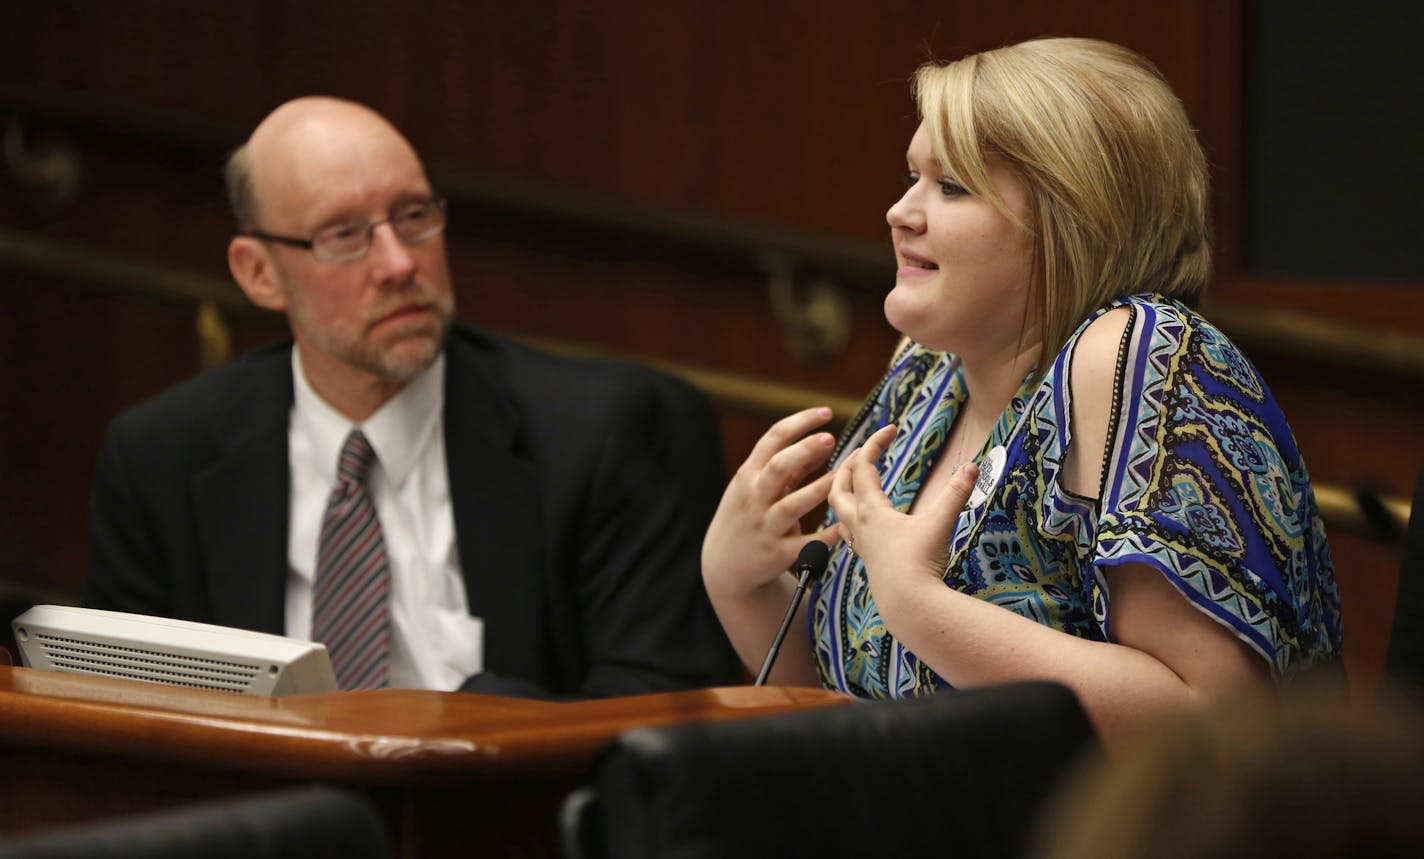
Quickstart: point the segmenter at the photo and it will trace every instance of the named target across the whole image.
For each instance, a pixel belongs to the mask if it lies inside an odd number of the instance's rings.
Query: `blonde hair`
[[[1078,325],[1095,310],[1117,297],[1138,292],[1157,292],[1193,304],[1201,297],[1210,276],[1207,161],[1180,103],[1157,69],[1145,58],[1121,46],[1092,39],[1056,38],[1030,41],[974,55],[946,65],[927,64],[916,71],[913,90],[936,157],[942,168],[968,189],[1015,218],[989,180],[988,163],[993,158],[1009,167],[1025,184],[1033,223],[1022,225],[1034,233],[1036,310],[1042,323],[1044,358],[1050,361]]]
[[[1308,678],[1280,691],[1242,690],[1195,712],[1163,723],[1105,757],[1085,761],[1060,786],[1035,823],[1026,855],[1038,859],[1133,859],[1137,857],[1418,856],[1424,799],[1416,790],[1424,774],[1424,714],[1417,691],[1385,684],[1373,697],[1354,697],[1344,683]]]

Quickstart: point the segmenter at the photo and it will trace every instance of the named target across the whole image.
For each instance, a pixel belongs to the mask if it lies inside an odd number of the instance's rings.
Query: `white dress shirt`
[[[394,688],[455,689],[468,677],[482,670],[483,623],[470,614],[458,554],[445,451],[443,425],[444,355],[359,426],[377,454],[368,479],[386,546],[391,577],[392,640],[389,685]],[[292,350],[294,397],[289,426],[290,508],[285,635],[310,638],[314,579],[321,525],[329,493],[335,487],[340,449],[355,426],[310,388],[296,348]]]

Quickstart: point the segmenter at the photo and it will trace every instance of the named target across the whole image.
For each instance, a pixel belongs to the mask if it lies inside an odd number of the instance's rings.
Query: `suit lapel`
[[[265,356],[244,379],[224,417],[212,428],[219,455],[213,466],[193,476],[192,496],[215,623],[277,634],[284,632],[285,585],[288,572],[287,551],[289,497],[288,424],[292,395],[290,348]]]
[[[466,342],[458,330],[451,336],[447,353],[445,405],[445,442],[459,555],[472,614],[482,617],[484,625],[484,667],[489,671],[543,683],[544,595],[540,505],[535,465],[519,450],[520,418],[497,357]]]

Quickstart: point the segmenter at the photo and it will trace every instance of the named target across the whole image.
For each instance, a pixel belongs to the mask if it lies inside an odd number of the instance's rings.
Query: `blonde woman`
[[[759,665],[793,588],[784,572],[804,542],[798,519],[829,497],[833,513],[817,536],[834,549],[802,620],[810,635],[792,637],[780,656],[771,682],[823,685],[862,697],[899,697],[1023,679],[1054,679],[1074,689],[1106,741],[1163,712],[1182,710],[1238,687],[1265,686],[1339,654],[1340,604],[1310,481],[1284,417],[1255,369],[1231,342],[1192,310],[1210,278],[1206,159],[1177,98],[1150,62],[1121,46],[1087,39],[1043,39],[921,68],[913,80],[921,121],[908,146],[906,192],[886,213],[899,266],[884,306],[887,320],[906,337],[882,383],[838,443],[822,427],[830,411],[814,408],[781,420],[761,440],[730,483],[703,545],[703,577],[723,625],[747,666]]]

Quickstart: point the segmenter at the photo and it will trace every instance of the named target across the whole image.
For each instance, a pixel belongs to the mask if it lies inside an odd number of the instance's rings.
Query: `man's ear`
[[[265,309],[276,311],[285,311],[287,306],[287,296],[275,264],[266,248],[256,239],[244,236],[237,236],[230,241],[228,252],[229,267],[233,277],[254,304]]]

